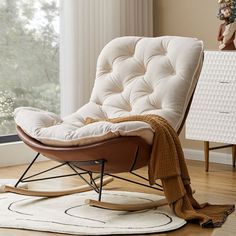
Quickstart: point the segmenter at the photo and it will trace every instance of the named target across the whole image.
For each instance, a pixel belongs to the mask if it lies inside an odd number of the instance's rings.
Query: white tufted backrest
[[[161,116],[168,120],[177,132],[183,120],[184,115],[195,87],[201,69],[203,50],[203,45],[201,41],[192,38],[169,36],[155,38],[133,37],[123,37],[114,39],[104,47],[98,59],[97,64],[96,79],[89,103],[84,106],[71,116],[68,120],[82,122],[86,117],[90,117],[103,119],[140,114],[156,114]]]

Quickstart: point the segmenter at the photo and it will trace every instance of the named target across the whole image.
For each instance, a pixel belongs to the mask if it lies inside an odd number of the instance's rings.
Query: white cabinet
[[[200,140],[205,141],[205,152],[206,162],[209,162],[209,150],[218,149],[216,148],[209,148],[209,142],[219,142],[223,143],[236,144],[236,51],[205,51],[204,56],[204,61],[201,73],[194,95],[192,103],[186,123],[186,138],[196,140]],[[235,166],[235,155],[233,155],[233,163]],[[208,163],[206,163],[206,170],[208,170]]]

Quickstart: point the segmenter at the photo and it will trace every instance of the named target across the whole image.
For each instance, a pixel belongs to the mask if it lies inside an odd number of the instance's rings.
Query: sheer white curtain
[[[79,107],[88,102],[93,85],[95,76],[96,61],[99,53],[106,43],[116,37],[128,35],[148,36],[152,36],[153,32],[153,0],[61,0],[61,18],[60,63],[61,102],[61,114],[64,116],[76,111]]]

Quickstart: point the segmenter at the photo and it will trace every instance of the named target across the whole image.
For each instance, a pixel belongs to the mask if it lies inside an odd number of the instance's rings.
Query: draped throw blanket
[[[140,121],[147,122],[155,131],[148,171],[150,184],[153,185],[157,179],[160,179],[162,183],[165,196],[170,206],[176,215],[188,221],[198,221],[202,227],[218,227],[222,225],[226,219],[228,215],[234,211],[234,205],[212,205],[208,203],[202,204],[201,205],[192,197],[192,190],[190,186],[190,179],[183,152],[177,133],[175,131],[164,118],[156,115],[136,115],[133,116],[109,119],[107,121],[115,123],[130,121]],[[96,122],[92,118],[87,118],[86,123]]]

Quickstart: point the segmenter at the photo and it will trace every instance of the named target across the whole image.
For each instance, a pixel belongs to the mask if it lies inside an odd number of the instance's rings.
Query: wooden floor
[[[187,161],[192,183],[192,188],[196,190],[195,198],[200,202],[209,201],[207,202],[221,204],[236,203],[236,171],[231,166],[218,164],[210,164],[210,170],[207,174],[204,170],[204,163],[195,161]],[[149,234],[153,236],[156,235],[165,236],[163,235],[174,236],[214,236],[236,236],[236,214],[235,212],[229,216],[229,217],[225,223],[221,228],[213,229],[202,229],[200,226],[192,224],[188,224],[181,229],[167,233],[159,234]],[[43,187],[47,188],[52,186],[57,189],[60,188],[79,185],[78,178],[73,177],[71,178],[57,180],[43,181],[41,183],[33,184],[38,188]],[[6,229],[0,229],[0,236],[49,236],[53,235],[60,236],[66,236],[63,234],[58,234],[24,230]],[[119,190],[140,191],[154,193],[156,193],[155,190],[151,190],[143,187],[138,187],[120,180],[115,180],[105,188]],[[25,168],[25,166],[15,166],[17,167],[0,168],[0,178],[18,178],[19,176]],[[43,162],[36,164],[33,171],[39,171],[56,164],[52,162]],[[66,173],[67,169],[63,168],[62,170],[57,170],[56,173]],[[147,173],[145,168],[138,171],[141,173]]]

